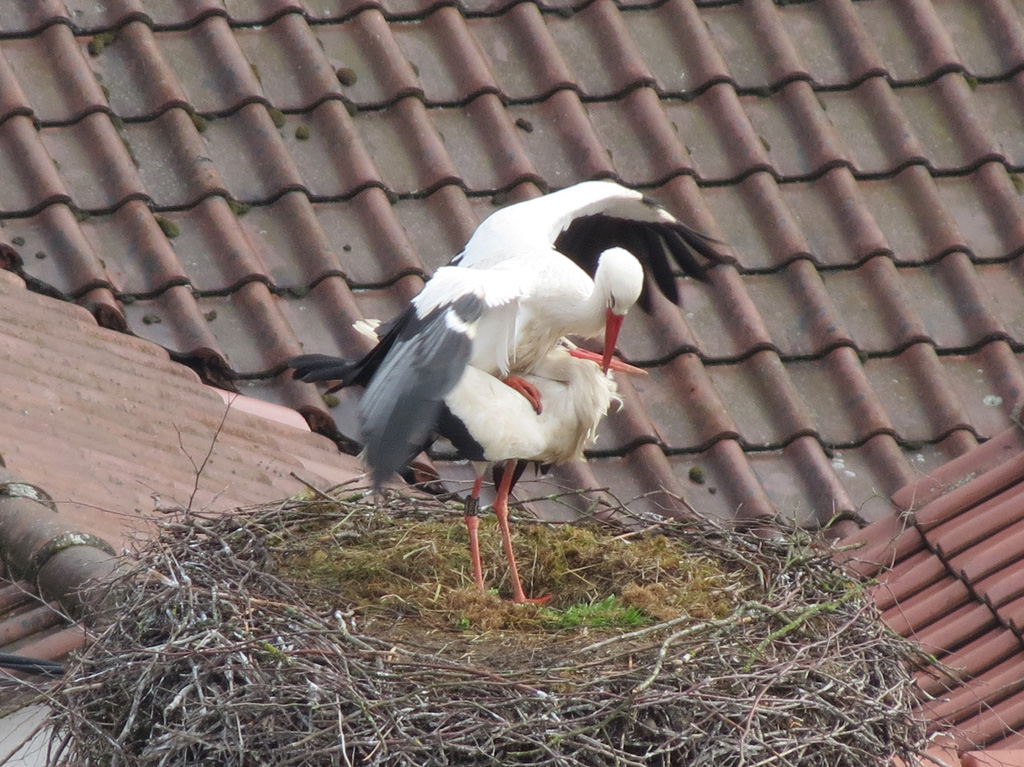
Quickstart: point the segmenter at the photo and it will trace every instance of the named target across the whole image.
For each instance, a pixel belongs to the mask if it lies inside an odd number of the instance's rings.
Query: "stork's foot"
[[[542,410],[541,394],[535,385],[518,376],[509,376],[502,380],[507,385],[520,393],[530,402],[537,414],[541,414]]]
[[[513,603],[518,604],[530,604],[545,605],[553,599],[553,594],[548,594],[541,597],[533,598],[528,598],[523,594],[513,598]]]

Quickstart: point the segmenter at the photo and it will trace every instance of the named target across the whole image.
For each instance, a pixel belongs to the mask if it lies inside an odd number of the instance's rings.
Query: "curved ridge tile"
[[[744,281],[754,303],[768,326],[771,344],[782,357],[816,356],[839,345],[852,345],[853,341],[827,291],[818,272],[808,260],[800,259],[770,276],[749,275]]]
[[[415,246],[418,258],[429,273],[446,264],[464,247],[478,224],[495,209],[490,198],[468,198],[463,189],[456,185],[445,185],[424,198],[399,200],[393,204],[393,212],[398,218],[409,239]]]
[[[939,351],[947,349],[965,349],[998,337],[1008,338],[1008,332],[998,317],[989,311],[987,294],[981,286],[974,269],[966,254],[955,251],[935,264],[901,270],[901,280],[914,300],[914,305],[922,318],[930,338]]]
[[[897,89],[896,95],[909,124],[923,147],[927,163],[934,170],[948,172],[967,170],[987,160],[1002,160],[1000,150],[977,119],[971,88],[964,76],[958,73],[948,73],[927,85]]]
[[[287,120],[280,128],[263,103],[251,103],[231,115],[211,121],[203,134],[207,156],[221,174],[232,197],[250,203],[271,201],[287,191],[303,188],[303,181],[287,144],[294,139],[294,127],[290,132]]]
[[[635,186],[650,186],[663,183],[669,176],[694,172],[693,162],[672,127],[653,88],[639,87],[618,100],[588,103],[586,108],[592,124],[610,155],[618,176],[625,184]]]
[[[972,429],[982,438],[990,438],[1014,426],[1020,417],[1016,415],[1024,404],[1024,374],[1021,367],[1021,362],[1013,353],[1008,344],[1002,341],[996,341],[984,345],[971,354],[941,356],[942,366],[951,386],[968,414]]]
[[[176,355],[211,360],[222,372],[227,370],[226,359],[208,320],[203,314],[190,287],[186,286],[173,286],[155,297],[137,300],[126,304],[124,310],[129,327],[134,334],[158,344]]]
[[[668,0],[655,8],[632,12],[623,11],[622,19],[637,48],[642,51],[654,78],[657,90],[662,94],[686,97],[702,91],[713,83],[729,81],[730,73],[699,11],[690,0]],[[686,45],[679,45],[680,40],[686,40]]]
[[[991,140],[1005,160],[1008,165],[1018,169],[1024,167],[1024,136],[1019,128],[1024,121],[1024,71],[1021,71],[1008,80],[994,83],[979,83],[972,90],[972,104],[978,115],[978,122],[984,125],[991,135]]]
[[[0,41],[0,123],[17,114],[32,117],[33,113],[31,104],[20,83],[20,78],[15,72],[7,56],[7,46],[10,41]]]
[[[546,17],[548,28],[564,60],[575,75],[575,81],[586,99],[607,98],[639,86],[652,84],[654,79],[642,55],[633,41],[613,0],[596,0],[567,18],[556,15]]]
[[[902,265],[931,261],[955,249],[967,248],[967,242],[958,229],[957,223],[943,202],[938,183],[922,165],[912,165],[891,178],[880,180],[860,181],[857,185],[867,210],[881,230],[896,262]]]
[[[40,129],[40,137],[65,183],[69,185],[73,202],[78,209],[91,212],[110,210],[129,199],[146,197],[146,193],[132,154],[123,134],[119,134],[108,114],[96,112],[70,125]]]
[[[384,182],[359,134],[355,120],[341,102],[329,99],[310,112],[284,116],[281,133],[307,192],[315,199],[344,198],[370,186],[384,186]]]
[[[98,254],[105,251],[96,251],[84,234],[74,212],[65,204],[58,203],[46,207],[35,215],[6,222],[5,231],[22,244],[17,247],[27,273],[69,299],[81,296],[94,287],[111,285],[104,263]]]
[[[691,102],[664,100],[663,106],[693,162],[698,176],[702,181],[719,183],[737,179],[755,171],[770,169],[770,163],[767,150],[752,126],[731,84],[714,84]]]
[[[809,79],[809,75],[784,27],[784,18],[779,8],[770,0],[749,0],[741,3],[702,10],[702,15],[712,38],[727,64],[732,79],[739,90],[765,90],[795,79]]]
[[[539,104],[510,107],[508,111],[522,131],[521,141],[550,189],[563,188],[583,180],[614,175],[614,166],[606,148],[596,133],[576,92],[562,89]]]
[[[103,270],[116,294],[134,296],[155,294],[175,284],[183,285],[189,283],[189,275],[157,218],[143,201],[131,200],[108,215],[92,216],[81,223],[81,229],[95,253],[102,253]]]
[[[3,40],[3,53],[13,70],[20,73],[19,80],[37,119],[45,123],[67,123],[91,111],[106,108],[107,101],[99,85],[91,74],[81,47],[68,26],[64,24],[53,24],[45,28],[37,35],[20,39]]]
[[[878,255],[854,270],[821,273],[825,286],[853,340],[855,347],[860,353],[870,355],[885,355],[907,348],[910,344],[929,341],[928,329],[918,312],[913,298],[903,277],[905,270],[897,269],[889,257]]]
[[[8,3],[0,4],[0,32],[6,35],[14,35],[18,36],[32,34],[45,27],[56,24],[71,24],[68,8],[63,0],[40,0],[33,3]]]
[[[777,353],[764,349],[737,363],[709,366],[708,373],[723,402],[729,403],[729,417],[736,423],[739,438],[744,447],[764,449],[784,446],[800,435],[812,435],[816,433],[816,424],[794,385]]]
[[[786,370],[813,419],[816,432],[822,442],[829,447],[858,445],[876,436],[895,432],[884,402],[874,392],[854,349],[844,345],[819,358],[787,362]]]
[[[687,322],[693,330],[702,357],[709,361],[739,359],[760,348],[770,348],[772,343],[770,331],[748,289],[746,279],[741,277],[735,269],[730,267],[719,267],[711,271],[709,289],[691,291],[692,299],[684,291],[682,304]]]
[[[817,86],[842,87],[857,83],[870,76],[884,74],[884,65],[876,47],[849,0],[822,0],[821,2],[788,4],[779,9],[783,24],[805,67],[810,78]]]
[[[576,88],[575,77],[563,57],[538,7],[532,2],[519,2],[500,15],[466,19],[469,29],[488,61],[491,73],[496,80],[505,103],[542,99],[559,89]]]
[[[261,261],[251,240],[247,237],[240,220],[222,196],[210,196],[187,210],[163,213],[161,217],[175,227],[176,235],[173,239],[174,256],[187,272],[189,287],[200,293],[226,293],[249,281],[258,280],[272,284],[273,278],[265,264]]]
[[[158,208],[179,208],[193,205],[205,197],[216,194],[229,196],[226,185],[212,159],[208,156],[206,143],[197,130],[191,116],[182,109],[171,108],[152,121],[141,123],[125,123],[122,134],[130,145],[148,196]]]
[[[706,463],[700,464],[701,468],[710,467],[712,471],[711,480],[707,485],[709,495],[722,495],[718,501],[727,512],[726,520],[736,519],[748,521],[765,520],[775,517],[777,511],[754,469],[749,456],[736,439],[724,439],[715,443],[702,454],[706,459]],[[690,499],[693,510],[700,514],[715,508],[712,504],[701,503],[702,494],[693,493],[691,481],[687,485],[691,488],[686,497]],[[689,456],[670,456],[669,461],[676,469],[677,476],[682,476],[682,468],[686,466]]]
[[[541,180],[541,175],[534,166],[521,140],[523,131],[515,126],[497,96],[485,93],[462,107],[429,109],[429,114],[450,156],[460,171],[459,175],[468,193],[491,192],[507,189],[526,180]]]
[[[939,358],[928,343],[916,343],[897,356],[867,360],[864,364],[865,371],[878,397],[886,404],[900,443],[934,443],[959,429],[970,430],[972,426],[969,417],[950,385]]]
[[[796,439],[781,450],[781,465],[765,464],[766,454],[756,453],[751,456],[751,462],[780,517],[787,522],[804,528],[823,529],[836,522],[839,516],[856,514],[856,507],[837,476],[833,463],[813,437],[805,436]]]
[[[657,426],[659,439],[672,451],[691,451],[701,450],[718,440],[736,438],[739,433],[739,428],[715,387],[712,368],[706,368],[695,354],[683,354],[651,370],[649,377],[634,377],[630,383],[640,396],[651,419]]]
[[[335,71],[314,32],[302,15],[290,11],[266,26],[234,29],[234,36],[242,53],[259,74],[260,85],[270,104],[281,110],[305,110],[328,98],[340,98],[343,92]]]
[[[421,86],[384,17],[379,10],[371,8],[357,13],[354,17],[339,25],[332,24],[314,27],[314,31],[326,55],[342,82],[347,82],[342,91],[346,99],[360,108],[386,106],[407,95],[422,94]]]
[[[842,90],[817,93],[817,97],[844,146],[853,168],[860,175],[874,175],[889,174],[915,162],[923,163],[927,160],[925,151],[914,133],[897,95],[884,77],[874,76],[868,78],[851,90]]]
[[[0,212],[8,214],[26,214],[53,202],[70,202],[70,196],[61,176],[48,153],[31,118],[21,115],[15,115],[0,124],[0,177],[7,181],[0,186]]]
[[[115,43],[105,46],[99,54],[90,57],[90,65],[114,113],[122,119],[136,119],[150,117],[173,106],[186,106],[188,102],[186,94],[164,54],[156,35],[146,23],[132,22],[118,29]]]
[[[498,93],[499,89],[490,68],[467,26],[467,22],[455,7],[442,7],[433,12],[425,19],[415,24],[392,23],[390,27],[399,46],[406,56],[418,78],[426,102],[431,105],[451,105],[464,103],[484,93]]]
[[[398,195],[426,194],[444,184],[459,183],[461,178],[423,102],[415,97],[405,97],[383,110],[375,112],[361,112],[356,116],[355,121],[364,145],[377,164],[388,190]]]
[[[932,0],[935,12],[951,39],[970,74],[980,78],[995,78],[1024,66],[1024,28],[1019,11],[1007,0],[979,0],[969,3],[964,3],[957,0]]]
[[[783,191],[770,173],[760,171],[751,174],[734,184],[704,188],[702,193],[723,230],[723,239],[733,251],[744,271],[756,271],[774,269],[797,258],[814,258],[804,232],[783,195]],[[787,197],[791,196],[795,187],[806,186],[805,181],[786,185]]]
[[[167,31],[155,33],[164,59],[173,71],[194,110],[205,115],[229,113],[243,104],[264,98],[259,73],[246,58],[225,18],[216,15],[206,17],[196,25],[180,31]]]
[[[818,175],[828,168],[843,164],[850,164],[851,159],[820,102],[806,81],[794,81],[782,87],[769,98],[745,96],[740,98],[743,108],[766,152],[768,162],[780,179],[804,178]]]
[[[1019,254],[1024,247],[1024,201],[1017,189],[1022,179],[1011,177],[1000,163],[993,162],[985,164],[967,176],[939,178],[935,180],[939,198],[952,215],[964,244],[976,261],[1002,259],[1011,254]]]
[[[925,80],[941,72],[953,70],[962,66],[952,42],[935,13],[930,0],[908,0],[898,3],[869,0],[865,2],[853,3],[868,34],[875,41],[884,60],[889,79],[895,82],[912,82]]]
[[[852,266],[873,255],[891,251],[889,244],[865,203],[859,185],[846,166],[836,168],[809,182],[787,183],[779,186],[779,191],[808,240],[807,246],[814,262],[823,267]]]

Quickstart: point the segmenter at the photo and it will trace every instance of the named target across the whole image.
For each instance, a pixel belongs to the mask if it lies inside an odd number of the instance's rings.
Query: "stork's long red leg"
[[[511,538],[509,519],[508,501],[515,472],[516,460],[509,460],[506,464],[497,492],[495,502],[495,511],[501,531],[505,550],[509,563],[513,589],[513,603],[534,603],[543,604],[551,600],[551,595],[533,599],[527,598],[521,584]]]
[[[518,376],[509,376],[502,380],[507,385],[520,393],[531,403],[537,414],[542,412],[541,394],[535,385],[524,379]]]
[[[483,475],[481,474],[475,481],[472,492],[465,505],[465,520],[469,535],[469,544],[475,582],[482,592],[486,592],[486,587],[484,583],[478,533],[479,523],[479,498],[482,487]]]

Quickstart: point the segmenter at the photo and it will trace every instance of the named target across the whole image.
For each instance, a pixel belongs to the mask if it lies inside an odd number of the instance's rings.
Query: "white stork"
[[[510,570],[514,603],[545,602],[551,597],[528,599],[523,591],[511,538],[508,503],[513,486],[529,462],[545,467],[583,459],[584,448],[595,439],[597,426],[608,410],[617,390],[613,379],[599,368],[600,357],[567,344],[558,344],[522,378],[542,396],[545,406],[539,414],[528,400],[497,377],[468,365],[452,389],[445,395],[427,439],[420,449],[426,449],[436,436],[448,439],[461,457],[472,462],[478,475],[466,504],[465,519],[469,533],[471,559],[476,585],[486,592],[478,540],[479,498],[486,469],[495,466],[496,497],[494,505]],[[332,380],[338,367],[348,364],[343,360],[311,354],[295,367],[296,376],[308,381]],[[645,374],[643,370],[612,358],[610,368],[618,371]],[[373,401],[364,410],[364,421],[373,429],[377,410]],[[372,322],[356,324],[359,330],[373,334],[377,326]],[[477,320],[467,320],[467,325],[472,328]]]
[[[612,377],[600,369],[595,359],[579,358],[579,350],[559,344],[535,365],[532,372],[524,375],[524,379],[538,391],[546,406],[538,413],[527,399],[495,377],[469,365],[455,387],[445,396],[437,431],[451,442],[461,457],[474,463],[477,477],[466,505],[466,519],[475,583],[486,592],[478,543],[479,497],[486,468],[495,466],[496,496],[494,506],[510,568],[514,602],[546,602],[550,597],[528,600],[521,584],[511,539],[508,504],[512,488],[529,462],[545,467],[584,459],[584,448],[596,439],[596,429],[616,396],[616,387]],[[612,370],[642,374],[647,372],[613,358],[609,364]]]
[[[687,227],[649,197],[611,181],[589,181],[499,210],[483,221],[451,265],[439,268],[403,314],[381,328],[379,344],[359,361],[349,363],[317,355],[304,355],[287,361],[302,380],[339,380],[338,388],[355,384],[367,387],[361,405],[365,458],[378,483],[400,469],[420,450],[437,421],[445,397],[459,381],[467,365],[498,377],[524,395],[539,414],[544,398],[526,377],[563,336],[595,337],[605,330],[602,369],[608,371],[622,320],[634,303],[650,307],[642,263],[647,265],[659,289],[673,302],[679,300],[669,256],[685,273],[701,279],[709,265],[722,261],[709,238]]]

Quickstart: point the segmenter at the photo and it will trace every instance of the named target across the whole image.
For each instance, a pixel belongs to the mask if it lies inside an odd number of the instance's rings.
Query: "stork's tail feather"
[[[307,382],[336,381],[340,384],[339,388],[349,384],[357,363],[341,358],[322,354],[307,354],[289,358],[285,363],[287,367],[293,369],[293,378],[299,380]]]

